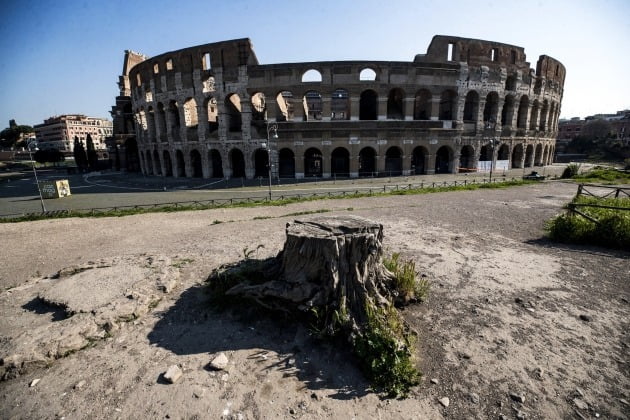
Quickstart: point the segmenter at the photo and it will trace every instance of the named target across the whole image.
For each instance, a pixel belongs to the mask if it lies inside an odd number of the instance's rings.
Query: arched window
[[[177,177],[185,177],[186,172],[185,167],[185,162],[183,154],[181,150],[177,150],[176,153],[176,166],[177,164],[176,171]]]
[[[216,149],[210,149],[208,159],[211,166],[210,170],[210,174],[212,178],[222,178],[224,177],[222,164],[222,160],[220,152]]]
[[[452,152],[450,148],[446,146],[441,146],[438,150],[436,154],[435,167],[435,173],[449,173],[450,171]]]
[[[499,100],[497,92],[490,92],[486,98],[486,102],[484,107],[483,122],[496,122],[498,115],[498,100]]]
[[[276,111],[276,121],[292,121],[294,117],[293,107],[292,102],[293,96],[292,92],[288,91],[281,91],[276,97],[277,110]]]
[[[315,148],[309,148],[304,155],[304,168],[306,177],[321,177],[323,173],[323,163],[321,151]]]
[[[387,149],[385,159],[385,170],[387,175],[394,176],[398,176],[402,174],[402,151],[397,147],[394,146]]]
[[[376,153],[374,149],[370,147],[366,147],[360,150],[359,157],[359,176],[374,176],[376,173]]]
[[[457,94],[451,90],[447,90],[442,93],[440,103],[439,120],[452,120],[455,114],[454,111],[456,106]]]
[[[520,168],[522,167],[523,159],[523,145],[524,144],[520,143],[514,147],[512,154],[512,168]]]
[[[428,151],[425,147],[419,146],[414,148],[412,158],[412,173],[419,175],[426,173],[425,162],[426,156],[428,156]]]
[[[539,104],[538,100],[535,100],[531,109],[530,120],[530,125],[529,129],[532,130],[536,130],[537,128],[538,117],[539,109]]]
[[[346,120],[350,119],[350,108],[349,95],[347,91],[343,89],[336,89],[333,93],[331,97],[331,120]]]
[[[402,120],[404,119],[404,99],[405,95],[403,90],[399,88],[395,88],[390,91],[388,96],[387,111],[387,119]]]
[[[305,110],[304,114],[305,116],[305,120],[309,121],[316,120],[322,120],[322,115],[323,107],[322,98],[320,93],[315,91],[309,91],[305,93],[303,104],[304,102]]]
[[[258,92],[251,96],[252,118],[253,121],[262,121],[266,119],[266,107],[265,96],[262,92]]]
[[[202,164],[201,157],[200,153],[196,150],[192,150],[190,153],[190,157],[192,173],[192,176],[197,178],[201,178],[202,176]]]
[[[473,147],[469,145],[466,145],[461,148],[460,155],[459,172],[471,172],[475,171],[474,162],[474,151]]]
[[[361,71],[359,75],[359,80],[362,81],[375,81],[377,76],[375,71],[370,68],[366,68],[362,70]]]
[[[378,96],[374,90],[369,89],[362,92],[360,96],[359,113],[359,120],[376,120],[378,115]]]
[[[529,110],[529,101],[527,96],[522,96],[519,105],[517,120],[517,128],[521,129],[525,129],[526,127],[527,118]]]
[[[232,178],[245,178],[245,162],[243,154],[239,149],[235,148],[230,151],[229,155],[232,172]]]
[[[321,73],[317,70],[313,69],[311,69],[302,74],[302,82],[322,82],[322,77]]]
[[[279,151],[279,176],[282,178],[295,178],[295,157],[293,151],[287,148],[284,148]]]
[[[432,97],[431,92],[425,89],[417,91],[415,98],[414,107],[414,120],[429,120],[431,116],[431,101]]]
[[[227,124],[229,132],[238,132],[242,130],[242,122],[241,113],[242,111],[240,98],[237,94],[233,93],[226,97],[225,102],[227,114]]]
[[[350,173],[349,163],[350,157],[348,150],[342,147],[339,147],[332,151],[331,158],[331,174],[338,177],[349,177]]]
[[[254,152],[254,167],[255,171],[254,176],[257,177],[262,177],[267,178],[269,173],[268,166],[269,160],[268,150],[260,148]]]
[[[169,152],[165,150],[163,153],[164,167],[165,172],[164,175],[167,176],[173,176],[172,163]]]
[[[501,123],[503,127],[511,127],[513,119],[514,111],[514,97],[511,95],[507,95],[505,99],[501,114]]]
[[[468,92],[466,96],[465,101],[463,120],[466,122],[473,122],[477,121],[477,117],[479,104],[479,96],[477,92],[473,90]]]

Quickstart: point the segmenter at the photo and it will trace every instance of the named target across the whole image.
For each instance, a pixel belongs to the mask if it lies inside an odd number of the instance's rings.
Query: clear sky
[[[124,49],[130,49],[151,56],[187,47],[234,38],[250,37],[260,64],[308,61],[357,60],[411,61],[416,54],[425,52],[433,36],[439,34],[491,40],[524,47],[528,60],[534,69],[539,55],[546,54],[559,60],[568,68],[561,117],[585,116],[630,108],[630,0],[502,0],[450,1],[422,0],[218,0],[82,0],[0,0],[0,16],[4,17],[0,30],[0,129],[7,126],[10,118],[21,124],[36,124],[53,115],[77,113],[110,118],[109,111],[118,93],[116,82],[122,71]]]

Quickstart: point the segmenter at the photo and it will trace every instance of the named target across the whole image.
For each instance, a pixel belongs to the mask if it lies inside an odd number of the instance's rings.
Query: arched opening
[[[438,150],[436,154],[435,167],[435,174],[444,173],[450,173],[450,166],[451,158],[452,154],[450,149],[446,146],[441,146]]]
[[[487,145],[481,146],[479,160],[482,161],[488,161],[492,160],[492,150],[491,146]]]
[[[373,90],[369,89],[362,92],[360,96],[359,113],[359,120],[376,120],[378,115],[378,98],[377,93]]]
[[[374,149],[370,147],[366,147],[360,150],[359,157],[359,176],[374,176],[376,172],[376,153]]]
[[[350,120],[350,108],[349,95],[347,91],[343,89],[336,89],[333,93],[331,97],[331,120]]]
[[[208,120],[208,134],[218,131],[218,108],[216,98],[210,96],[206,101],[206,105]]]
[[[447,90],[442,93],[440,101],[439,120],[452,120],[454,115],[455,115],[454,111],[456,106],[457,94],[451,90]]]
[[[377,76],[375,71],[369,68],[364,68],[366,69],[361,70],[359,76],[359,80],[362,81],[375,81]]]
[[[303,73],[301,81],[304,83],[305,82],[322,82],[322,77],[321,73],[317,70],[313,69],[311,69]]]
[[[514,147],[512,154],[512,168],[521,168],[523,164],[523,145],[520,143]]]
[[[171,128],[170,133],[172,138],[176,141],[180,141],[180,127],[181,127],[179,111],[179,107],[176,101],[171,101],[169,104],[169,116],[171,124]]]
[[[164,175],[167,176],[173,176],[172,162],[171,159],[170,154],[166,149],[163,153],[164,167],[165,172]]]
[[[158,175],[162,175],[162,170],[159,155],[159,154],[156,149],[153,153],[153,157],[155,172]]]
[[[153,170],[152,157],[150,152],[146,151],[144,155],[145,163],[145,170],[147,175],[154,175]]]
[[[211,165],[211,171],[210,176],[213,178],[223,178],[224,176],[223,171],[222,160],[220,152],[216,149],[209,150],[209,161]]]
[[[240,132],[242,129],[242,123],[241,110],[242,112],[240,97],[236,94],[232,94],[225,98],[227,124],[229,132]]]
[[[159,129],[160,137],[159,141],[161,142],[166,141],[167,138],[166,133],[167,135],[166,114],[165,109],[163,103],[159,102],[157,105],[157,120]]]
[[[134,136],[126,140],[124,144],[125,152],[126,171],[130,172],[140,172],[140,155],[138,149],[137,142]]]
[[[177,177],[184,177],[186,176],[184,155],[181,150],[177,150],[176,153],[176,171]]]
[[[349,177],[350,167],[349,163],[350,159],[350,155],[347,149],[340,147],[334,149],[331,155],[331,174],[338,177]]]
[[[545,145],[543,150],[542,165],[547,165],[548,159],[549,150],[548,145]]]
[[[251,96],[251,103],[252,121],[264,121],[266,116],[266,105],[265,96],[262,92],[258,92]]]
[[[513,119],[514,113],[514,97],[511,95],[507,95],[505,99],[504,104],[502,108],[501,119],[501,125],[504,127],[511,127]]]
[[[515,91],[516,89],[516,77],[515,75],[511,75],[506,78],[505,86],[505,90],[510,91]]]
[[[522,129],[526,129],[526,125],[529,108],[528,110],[529,105],[529,101],[527,96],[522,96],[520,100],[517,119],[517,128]]]
[[[277,108],[276,113],[276,120],[281,122],[284,121],[292,121],[294,118],[294,114],[292,102],[293,96],[292,92],[288,91],[281,91],[276,97],[276,104]]]
[[[268,150],[259,148],[255,151],[254,156],[254,164],[255,172],[254,177],[263,177],[268,178],[268,162],[269,164],[268,157]]]
[[[385,171],[387,175],[394,176],[402,175],[403,163],[402,152],[400,148],[394,146],[387,149],[385,157]]]
[[[419,175],[426,173],[425,162],[426,156],[428,155],[428,151],[423,147],[419,146],[414,148],[412,156],[412,173]]]
[[[188,98],[184,103],[184,113],[185,123],[186,127],[198,127],[198,120],[197,107],[196,102],[194,98]]]
[[[394,88],[389,92],[387,106],[387,119],[400,120],[404,120],[404,102],[405,94],[403,90],[399,88]]]
[[[534,164],[536,166],[541,166],[542,164],[542,145],[540,144],[538,144],[535,149],[535,153]]]
[[[459,172],[472,172],[476,170],[474,163],[474,151],[473,147],[469,145],[466,145],[461,148],[460,155],[460,165]]]
[[[549,110],[547,118],[547,130],[552,132],[554,131],[553,120],[553,116],[555,113],[555,103],[551,102],[550,110]]]
[[[308,91],[304,96],[303,100],[305,121],[320,120],[322,119],[323,104],[322,103],[322,97],[320,93],[315,91]]]
[[[245,178],[245,162],[243,154],[239,149],[235,148],[230,151],[229,155],[232,171],[232,178]]]
[[[509,160],[509,146],[505,144],[502,144],[499,148],[497,154],[497,160]]]
[[[309,148],[304,155],[304,161],[305,177],[321,177],[323,173],[323,161],[321,152],[315,148]]]
[[[432,97],[431,92],[425,89],[417,91],[415,98],[414,107],[414,120],[429,120],[431,116],[431,101]]]
[[[533,166],[533,152],[534,150],[533,145],[528,145],[526,149],[525,163],[525,167],[529,167]]]
[[[190,153],[190,158],[192,173],[192,177],[199,178],[203,177],[202,166],[202,162],[200,153],[196,150],[192,150]]]
[[[499,100],[497,92],[490,92],[486,98],[486,102],[484,107],[484,111],[483,118],[484,122],[496,122],[498,115],[498,100]]]
[[[295,159],[293,151],[287,148],[282,148],[279,153],[279,176],[282,178],[295,178]]]
[[[150,140],[151,142],[155,143],[157,142],[156,133],[156,126],[155,115],[154,110],[152,106],[148,106],[147,119],[148,129]]]
[[[530,120],[530,127],[529,129],[533,131],[537,129],[538,116],[539,110],[539,104],[538,100],[535,100],[531,109]]]
[[[477,121],[478,108],[479,104],[479,94],[475,91],[469,91],[466,96],[465,101],[463,119],[466,122],[473,122]]]
[[[544,100],[542,108],[540,113],[539,126],[539,130],[542,131],[546,131],[548,126],[547,125],[547,117],[549,109],[549,102],[546,100]]]

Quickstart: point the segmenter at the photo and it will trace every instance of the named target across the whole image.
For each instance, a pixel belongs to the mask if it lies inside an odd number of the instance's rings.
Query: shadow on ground
[[[264,368],[280,371],[284,377],[294,376],[310,390],[325,390],[336,391],[329,397],[344,400],[362,396],[368,393],[369,383],[365,380],[348,348],[319,340],[311,336],[307,327],[285,316],[261,316],[261,312],[252,306],[241,305],[237,308],[222,310],[213,308],[204,286],[194,286],[183,292],[177,302],[166,311],[154,313],[160,318],[148,336],[149,342],[179,355],[185,355],[231,351],[252,350],[248,358],[257,363],[264,363]]]

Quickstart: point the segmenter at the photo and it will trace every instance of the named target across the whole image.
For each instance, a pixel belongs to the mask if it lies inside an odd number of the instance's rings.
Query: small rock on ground
[[[510,393],[509,395],[511,399],[515,401],[520,403],[524,403],[525,399],[525,398],[523,395],[515,393]]]
[[[229,361],[226,355],[222,352],[214,358],[210,363],[210,367],[213,369],[218,370],[225,370],[228,365]]]
[[[34,379],[30,384],[29,387],[33,387],[37,385],[41,379],[37,378],[38,379]]]
[[[473,404],[478,404],[480,400],[479,395],[473,392],[472,392],[468,394],[468,396],[470,400]]]
[[[81,380],[81,381],[76,384],[75,383],[74,389],[79,389],[86,385],[86,381],[85,380]]]
[[[445,407],[448,407],[450,405],[450,401],[448,397],[444,397],[439,400],[440,404],[441,404]]]
[[[576,407],[582,410],[588,410],[589,406],[586,402],[578,398],[575,398],[573,401]]]
[[[173,365],[168,368],[164,375],[164,379],[170,383],[174,384],[176,382],[180,379],[183,374],[182,370],[177,365]]]

